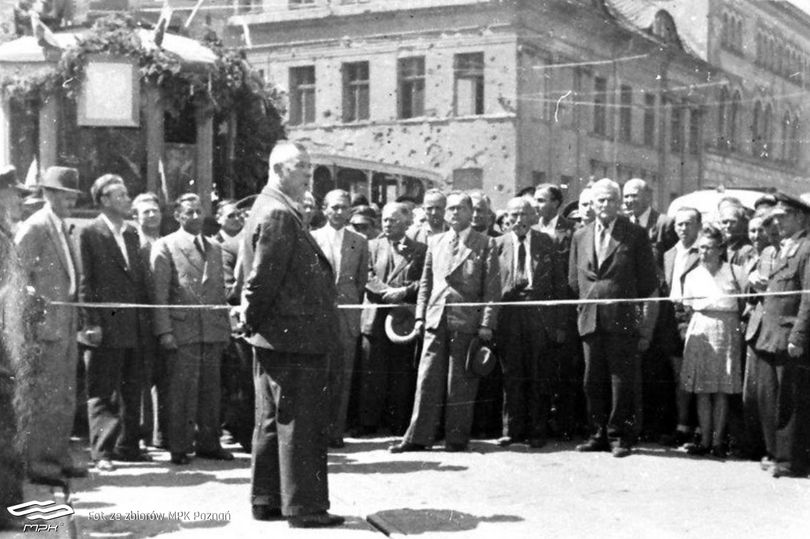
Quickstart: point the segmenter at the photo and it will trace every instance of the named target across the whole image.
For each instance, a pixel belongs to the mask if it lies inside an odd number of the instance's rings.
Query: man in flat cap
[[[26,354],[27,361],[21,365],[18,389],[21,399],[19,423],[28,475],[31,480],[47,483],[59,483],[66,477],[81,477],[87,474],[86,468],[76,465],[70,456],[69,443],[75,409],[75,388],[77,361],[77,310],[72,306],[49,305],[43,317],[35,323],[33,330],[35,353]],[[81,193],[78,189],[79,175],[75,168],[52,166],[44,173],[41,185],[46,202],[43,208],[31,215],[20,227],[15,238],[23,268],[34,291],[43,301],[76,302],[79,280],[79,260],[70,231],[64,220],[69,214]]]
[[[763,469],[770,470],[774,477],[807,475],[810,467],[810,372],[807,368],[808,354],[808,331],[810,327],[810,297],[800,291],[810,289],[810,241],[807,230],[810,208],[802,201],[783,194],[777,194],[778,203],[771,213],[783,237],[776,258],[768,273],[766,293],[796,291],[789,295],[765,295],[750,320],[746,338],[752,350],[747,375],[754,388],[753,395],[757,402],[767,453],[763,461]]]

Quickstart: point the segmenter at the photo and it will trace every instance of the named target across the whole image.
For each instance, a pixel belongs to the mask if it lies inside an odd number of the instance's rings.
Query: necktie
[[[597,252],[597,256],[598,262],[601,266],[606,256],[607,248],[608,228],[604,225],[598,224],[597,227],[598,231]]]
[[[196,236],[194,240],[194,243],[196,248],[203,258],[205,258],[205,248],[204,241],[200,236]]]
[[[451,247],[451,253],[454,260],[458,254],[459,250],[459,236],[457,233],[453,232],[450,245]]]
[[[526,272],[526,247],[524,242],[525,236],[518,238],[519,244],[518,246],[517,261],[515,284],[516,288],[522,289],[528,286],[528,280]]]
[[[630,219],[631,223],[636,224],[638,224],[638,219],[636,215],[634,214],[633,213],[630,217]]]

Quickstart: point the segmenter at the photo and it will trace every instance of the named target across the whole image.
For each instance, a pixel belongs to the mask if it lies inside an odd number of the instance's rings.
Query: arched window
[[[724,13],[722,22],[721,31],[721,43],[724,47],[728,47],[731,41],[730,36],[730,26],[729,15],[726,13]]]
[[[760,157],[764,159],[771,157],[772,147],[771,140],[772,142],[772,121],[773,111],[772,107],[769,103],[765,109],[762,122],[761,135],[761,148]]]
[[[792,154],[790,160],[795,163],[799,161],[799,154],[801,142],[800,138],[799,125],[799,118],[797,114],[793,118],[793,127],[791,140],[792,146],[791,144]]]
[[[792,136],[792,125],[790,112],[789,110],[785,112],[782,124],[781,142],[781,159],[786,161],[790,160],[790,150],[791,146],[789,142]]]
[[[754,105],[751,129],[752,135],[751,142],[752,140],[751,149],[752,155],[757,156],[760,154],[761,148],[761,135],[760,131],[761,127],[761,121],[762,109],[761,104],[758,100]]]
[[[721,149],[728,149],[728,140],[726,136],[727,132],[727,112],[729,97],[728,89],[724,87],[721,90],[718,102],[717,131],[717,146]]]
[[[738,124],[741,98],[739,91],[736,91],[733,97],[729,116],[728,129],[729,148],[733,150],[737,148]]]

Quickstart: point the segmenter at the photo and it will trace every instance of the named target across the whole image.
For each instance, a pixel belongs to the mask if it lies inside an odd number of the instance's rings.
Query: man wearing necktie
[[[381,426],[388,426],[394,434],[401,435],[407,427],[411,412],[416,382],[416,370],[414,366],[415,343],[393,343],[388,337],[385,330],[385,318],[392,310],[382,307],[370,307],[363,310],[361,321],[362,341],[360,360],[360,389],[358,397],[358,417],[360,434],[372,434]],[[415,304],[426,253],[426,246],[405,236],[405,231],[411,219],[411,210],[405,203],[387,203],[382,212],[383,236],[369,241],[369,283],[366,293],[365,303],[371,305],[399,304],[406,303]]]
[[[614,457],[628,456],[635,439],[635,430],[633,426],[634,394],[638,354],[643,337],[640,333],[642,313],[639,303],[617,302],[605,304],[583,304],[578,307],[578,330],[583,339],[585,366],[584,385],[592,431],[591,440],[576,447],[581,451],[613,451]],[[621,201],[619,185],[606,177],[593,185],[592,192],[596,220],[575,232],[571,245],[568,280],[571,288],[580,299],[600,299],[647,298],[657,290],[658,282],[653,254],[646,232],[619,214]]]
[[[493,239],[471,229],[473,207],[469,195],[456,190],[447,196],[446,218],[452,230],[430,238],[418,295],[416,314],[416,328],[425,330],[423,349],[418,371],[415,403],[409,427],[402,441],[389,449],[395,453],[424,450],[433,444],[444,411],[445,448],[449,451],[465,451],[468,445],[478,380],[475,374],[466,371],[466,354],[471,340],[476,335],[484,341],[491,340],[498,307],[489,304],[500,297],[497,253]],[[460,303],[479,303],[475,306],[451,306],[447,303]]]
[[[197,457],[219,460],[233,460],[233,455],[221,447],[219,439],[220,397],[220,367],[222,350],[230,336],[230,322],[227,309],[198,309],[156,308],[154,312],[154,332],[166,357],[166,365],[168,376],[168,442],[172,463],[180,465],[189,463],[188,454],[196,450]],[[152,275],[155,303],[159,305],[226,305],[221,249],[217,243],[205,239],[202,235],[203,212],[199,195],[188,193],[180,196],[175,202],[174,217],[180,224],[180,229],[156,241],[152,249],[150,266]]]
[[[546,425],[551,406],[552,382],[554,377],[555,363],[550,343],[562,343],[565,338],[565,317],[560,308],[552,306],[502,306],[499,312],[496,335],[504,382],[504,397],[502,435],[498,442],[501,447],[528,440],[530,447],[540,448],[546,443]],[[560,266],[556,261],[554,243],[549,236],[529,227],[532,207],[527,199],[519,196],[508,203],[507,212],[511,226],[510,232],[496,239],[496,249],[498,253],[502,299],[509,302],[552,300],[564,298],[566,282]]]
[[[76,332],[77,328],[77,313],[74,307],[49,305],[42,318],[34,322],[32,352],[26,355],[26,361],[21,367],[18,390],[23,405],[19,418],[29,478],[33,481],[58,484],[65,477],[79,477],[87,474],[86,468],[76,465],[70,457],[69,442],[75,410],[77,354]],[[49,167],[44,174],[41,184],[46,202],[44,207],[30,216],[20,227],[15,238],[22,265],[36,294],[45,301],[74,302],[77,298],[80,263],[69,230],[64,221],[80,196],[78,170],[66,167]]]
[[[350,214],[350,198],[348,192],[341,190],[333,190],[325,195],[323,207],[327,222],[325,226],[312,232],[313,237],[332,264],[338,294],[337,303],[355,305],[361,303],[368,275],[368,241],[364,236],[346,227]],[[360,327],[361,309],[345,309],[338,311],[340,327],[340,346],[335,348],[329,362],[329,382],[328,386],[330,422],[329,427],[329,446],[335,448],[344,447],[343,436],[346,424],[348,406]]]
[[[83,310],[83,335],[88,348],[85,353],[91,457],[99,471],[114,471],[112,460],[142,461],[151,459],[139,450],[140,399],[143,381],[143,344],[149,337],[148,314],[137,309],[87,308]],[[80,250],[83,270],[79,286],[79,298],[84,303],[144,303],[148,300],[145,269],[137,232],[125,222],[131,211],[131,203],[124,180],[119,175],[105,174],[97,179],[91,188],[92,201],[102,209],[100,215],[80,232]]]

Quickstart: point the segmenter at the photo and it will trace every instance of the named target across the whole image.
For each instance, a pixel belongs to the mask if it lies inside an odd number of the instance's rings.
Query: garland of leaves
[[[282,92],[263,82],[238,51],[229,50],[216,40],[204,42],[217,56],[213,65],[192,69],[184,68],[179,59],[157,47],[148,49],[143,46],[137,32],[138,25],[131,15],[115,14],[97,20],[89,30],[78,37],[77,44],[64,50],[56,66],[41,69],[34,72],[19,72],[7,75],[0,79],[0,89],[8,99],[21,101],[40,100],[62,87],[69,98],[75,98],[80,88],[88,55],[101,53],[132,58],[139,68],[141,80],[160,88],[165,110],[176,116],[190,104],[208,100],[216,112],[229,112],[245,92],[261,99],[279,114],[283,114],[284,98]]]

